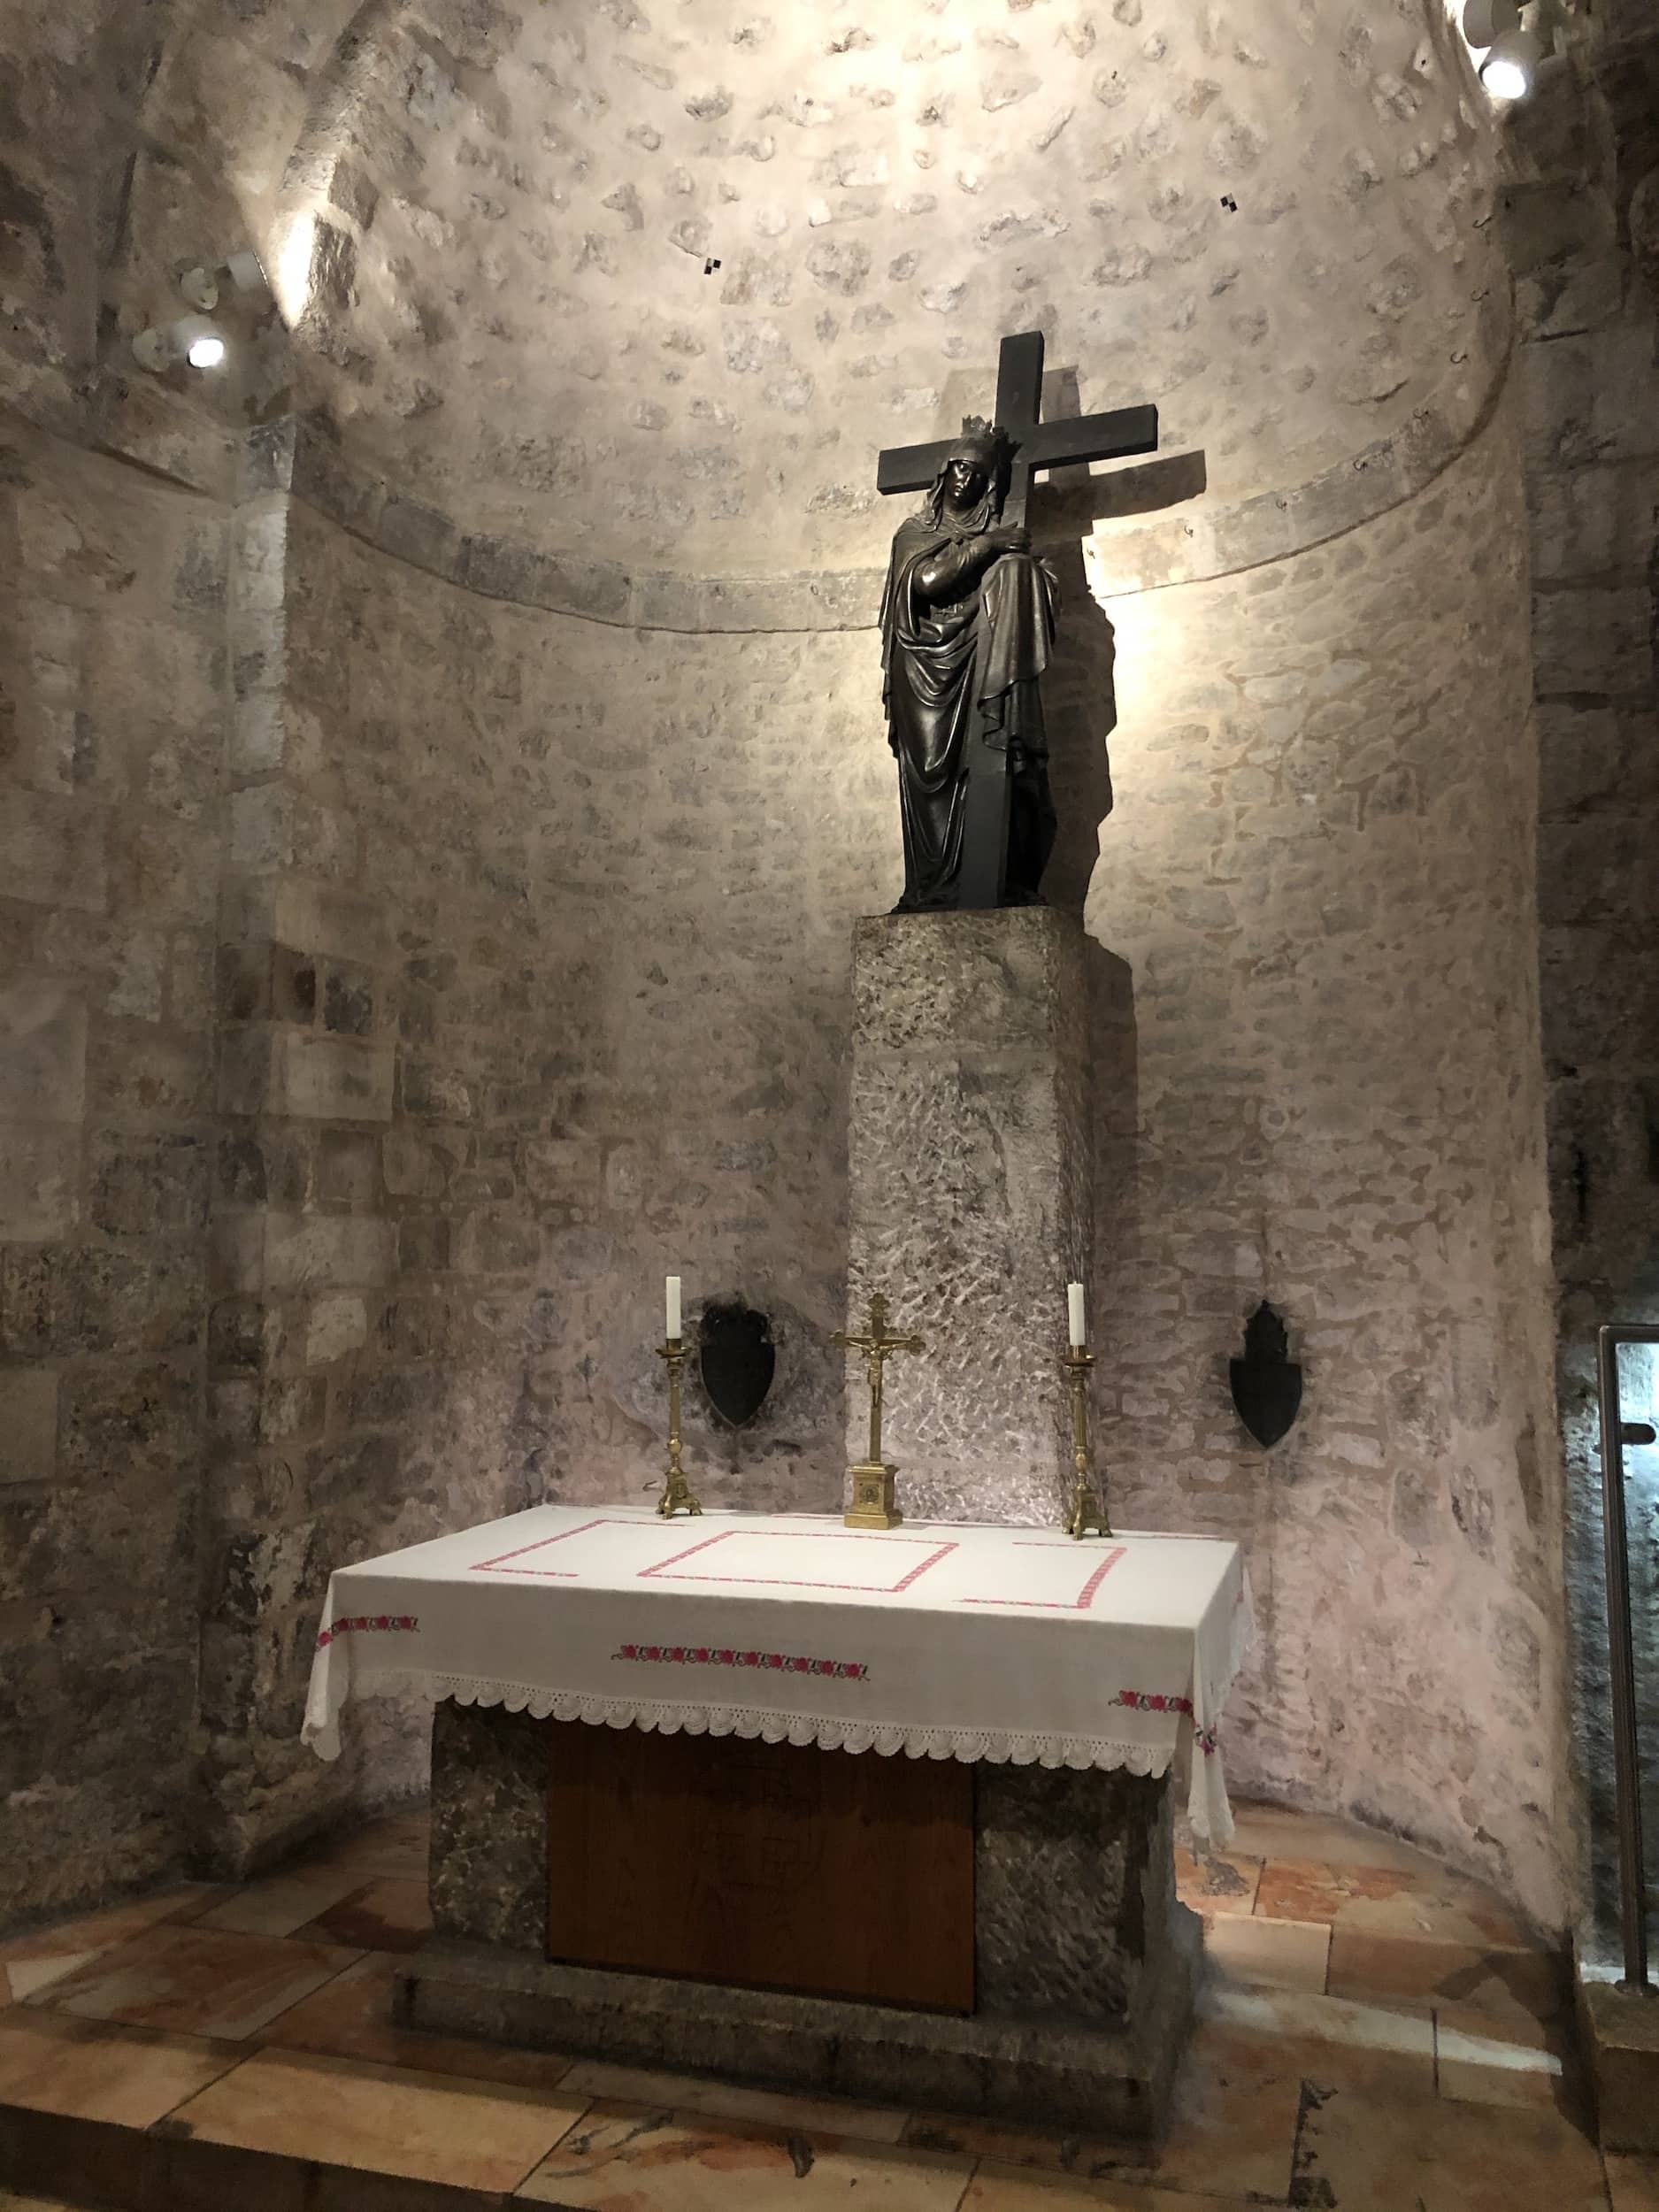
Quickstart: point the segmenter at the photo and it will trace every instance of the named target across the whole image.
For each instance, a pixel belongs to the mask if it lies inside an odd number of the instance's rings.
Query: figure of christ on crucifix
[[[1056,834],[1040,687],[1053,641],[1058,601],[1052,570],[1032,551],[1025,511],[1033,471],[1156,450],[1157,410],[1150,405],[1044,424],[1040,419],[1044,338],[1034,331],[1002,341],[995,422],[968,417],[959,438],[880,453],[877,488],[885,494],[926,489],[925,503],[896,532],[881,610],[885,711],[900,779],[906,886],[895,912],[1041,903],[1041,880]]]
[[[849,1527],[888,1529],[899,1525],[902,1517],[896,1509],[893,1483],[898,1469],[882,1458],[882,1430],[885,1363],[895,1351],[920,1352],[926,1349],[924,1340],[915,1334],[889,1334],[887,1331],[888,1302],[884,1294],[877,1293],[870,1297],[868,1326],[863,1333],[836,1332],[831,1340],[839,1347],[864,1353],[870,1394],[868,1458],[849,1469],[853,1497],[843,1521]]]

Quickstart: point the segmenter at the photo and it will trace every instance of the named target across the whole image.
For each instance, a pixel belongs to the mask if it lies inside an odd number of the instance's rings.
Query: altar
[[[647,1509],[546,1506],[334,1573],[318,1641],[304,1734],[322,1756],[334,1755],[348,1699],[411,1687],[434,1698],[433,1943],[401,1975],[402,2013],[410,2024],[788,2085],[1139,2134],[1156,2130],[1190,2009],[1199,1929],[1173,1897],[1172,1813],[1177,1792],[1199,1839],[1228,1839],[1222,1713],[1249,1632],[1249,1596],[1236,1545],[1151,1533],[1075,1541],[1052,1530],[917,1523],[875,1532],[823,1517],[716,1513],[666,1523]]]

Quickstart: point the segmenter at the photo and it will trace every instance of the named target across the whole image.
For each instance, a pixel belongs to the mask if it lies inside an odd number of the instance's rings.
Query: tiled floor
[[[1210,1967],[1169,2139],[1154,2153],[1031,2129],[749,2090],[399,2031],[388,2016],[392,1971],[426,1936],[421,1816],[387,1821],[239,1891],[192,1886],[0,1945],[0,2103],[397,2177],[506,2193],[576,2212],[761,2212],[841,2204],[881,2212],[1233,2212],[1265,2205],[1333,2212],[1659,2212],[1659,2161],[1601,2156],[1585,2131],[1559,1961],[1536,1949],[1496,1899],[1400,1844],[1340,1824],[1247,1805],[1225,1858],[1179,1862],[1182,1895],[1206,1918]],[[0,2189],[0,2212],[58,2212],[58,2208]]]

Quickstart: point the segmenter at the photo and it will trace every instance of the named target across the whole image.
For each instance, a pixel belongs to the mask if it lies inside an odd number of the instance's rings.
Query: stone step
[[[523,2212],[524,2200],[511,2193],[456,2185],[212,2142],[194,2135],[187,2123],[166,2117],[144,2129],[0,2103],[0,2189],[96,2212]]]

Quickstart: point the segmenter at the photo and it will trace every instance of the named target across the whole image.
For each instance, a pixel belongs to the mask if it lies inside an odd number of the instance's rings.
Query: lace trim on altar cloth
[[[376,1671],[372,1684],[374,1694],[412,1692],[461,1703],[603,1725],[764,1740],[894,1755],[1073,1769],[1123,1770],[1141,1776],[1163,1777],[1169,1770],[1176,1747],[1125,1743],[1109,1739],[882,1724],[797,1715],[769,1709],[562,1693],[507,1683],[410,1671]],[[341,1752],[338,1721],[343,1694],[323,1722],[307,1719],[303,1738],[319,1756],[331,1761]]]

